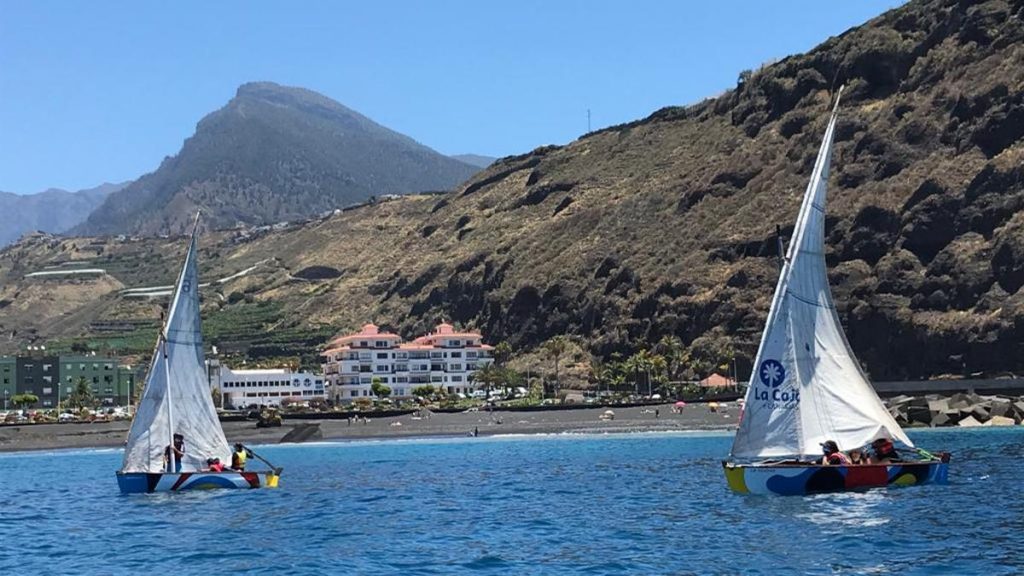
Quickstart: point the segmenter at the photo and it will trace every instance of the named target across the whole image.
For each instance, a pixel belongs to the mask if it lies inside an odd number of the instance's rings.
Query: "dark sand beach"
[[[351,424],[346,420],[286,419],[280,428],[257,428],[253,421],[223,423],[226,439],[252,444],[275,444],[298,425],[319,424],[321,436],[315,440],[348,440],[470,435],[476,428],[480,436],[507,434],[599,433],[706,430],[734,429],[739,409],[731,403],[726,411],[711,412],[705,404],[687,405],[679,414],[673,413],[671,403],[658,406],[613,408],[615,416],[612,420],[601,420],[607,408],[523,412],[499,411],[492,413],[481,411],[454,413],[430,413],[429,417],[422,418],[411,415],[377,418],[370,415],[366,423],[358,421]],[[84,448],[117,447],[124,445],[130,422],[122,422],[21,425],[0,427],[0,452]]]

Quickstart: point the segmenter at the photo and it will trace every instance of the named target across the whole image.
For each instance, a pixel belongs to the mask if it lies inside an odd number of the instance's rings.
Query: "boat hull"
[[[129,472],[116,472],[119,489],[125,494],[165,492],[175,492],[193,490],[277,488],[280,473],[272,471],[248,472],[227,471],[223,472],[203,472],[163,473]]]
[[[782,495],[800,495],[829,492],[855,491],[888,486],[909,486],[925,484],[945,484],[948,480],[948,456],[939,460],[901,463],[886,465],[829,466],[813,464],[736,464],[723,461],[723,467],[729,487],[735,492],[745,494]]]

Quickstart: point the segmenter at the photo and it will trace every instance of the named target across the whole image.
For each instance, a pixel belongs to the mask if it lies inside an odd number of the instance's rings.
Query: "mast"
[[[168,472],[173,472],[177,470],[177,459],[174,448],[174,436],[175,424],[173,414],[173,403],[172,384],[168,349],[169,331],[170,324],[174,317],[174,313],[181,295],[188,262],[196,246],[196,239],[201,211],[197,211],[184,261],[175,285],[170,307],[161,337],[163,341],[163,358],[165,374],[167,381],[167,395],[166,399],[168,416],[168,428],[170,444],[169,465]],[[190,289],[198,290],[198,286],[190,287]]]
[[[169,441],[169,450],[168,467],[167,472],[175,472],[177,469],[177,458],[174,447],[174,422],[171,391],[170,386],[170,369],[168,357],[166,333],[160,335],[163,342],[163,360],[165,372],[168,381],[167,394],[168,427]]]

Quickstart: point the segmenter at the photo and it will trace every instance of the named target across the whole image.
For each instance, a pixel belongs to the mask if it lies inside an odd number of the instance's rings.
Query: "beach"
[[[455,413],[430,412],[427,417],[408,415],[376,418],[369,412],[365,422],[358,420],[351,423],[344,419],[285,419],[281,427],[257,428],[255,421],[222,422],[227,441],[251,444],[275,444],[295,428],[312,424],[319,425],[320,435],[311,439],[326,440],[373,439],[471,435],[475,431],[481,436],[574,433],[610,433],[733,429],[736,422],[739,410],[733,405],[724,411],[711,412],[705,404],[690,404],[674,414],[672,403],[655,406],[612,408],[614,419],[609,420],[600,418],[609,408],[603,407],[582,409],[521,412],[513,411],[470,411]],[[113,422],[17,425],[0,427],[0,452],[86,448],[121,447],[126,440],[130,421]]]

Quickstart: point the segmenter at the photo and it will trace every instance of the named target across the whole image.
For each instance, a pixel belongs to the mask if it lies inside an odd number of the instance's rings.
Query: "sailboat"
[[[728,460],[722,462],[729,487],[739,493],[793,495],[899,485],[943,483],[947,480],[949,454],[933,454],[917,449],[880,400],[852,351],[839,320],[828,283],[825,258],[824,235],[827,188],[833,137],[841,92],[840,88],[802,204],[772,301],[746,395],[743,414]],[[904,462],[849,465],[821,465],[823,444],[833,440],[841,450],[859,449],[881,438],[903,449]]]
[[[226,464],[230,463],[231,451],[218,418],[211,394],[205,365],[201,331],[197,254],[197,241],[199,218],[197,214],[185,260],[175,285],[166,319],[157,340],[143,393],[131,424],[121,470],[115,473],[121,493],[170,492],[199,489],[276,487],[282,469],[272,467],[267,471],[209,471],[207,461],[215,458]],[[182,441],[182,455],[169,449],[177,435]]]

